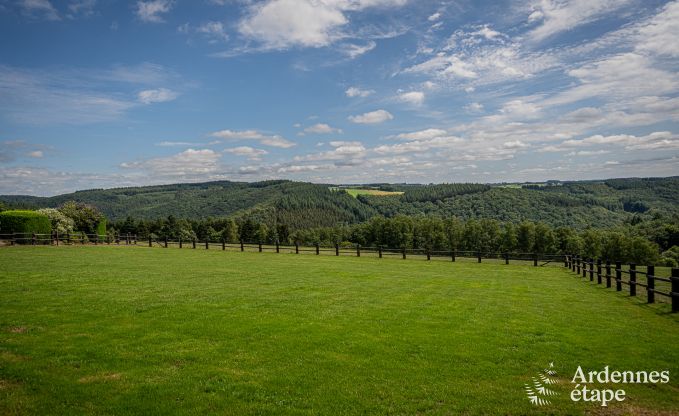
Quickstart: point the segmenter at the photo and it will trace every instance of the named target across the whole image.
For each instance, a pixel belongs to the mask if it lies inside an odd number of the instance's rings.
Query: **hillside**
[[[476,184],[408,185],[373,185],[378,190],[404,193],[385,196],[360,194],[353,196],[344,191],[324,185],[280,180],[249,183],[224,181],[203,183],[88,190],[51,197],[14,196],[8,195],[0,196],[0,202],[11,207],[55,207],[70,200],[88,203],[97,207],[113,220],[120,220],[129,216],[139,219],[165,218],[170,215],[180,218],[200,219],[209,217],[250,216],[261,221],[283,223],[294,229],[361,222],[375,215],[393,216],[397,214],[455,216],[465,219],[474,218],[488,218],[516,222],[524,220],[543,221],[554,226],[567,225],[582,229],[588,226],[609,227],[632,221],[635,216],[642,219],[679,215],[679,177],[663,178],[636,178],[593,181],[553,182],[543,184],[480,185]]]

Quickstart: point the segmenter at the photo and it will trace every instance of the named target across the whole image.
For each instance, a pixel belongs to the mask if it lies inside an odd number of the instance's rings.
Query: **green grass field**
[[[648,306],[640,300],[585,282],[563,268],[457,262],[388,259],[129,247],[0,247],[0,414],[118,414],[518,414],[679,414],[679,317],[670,313],[668,304]],[[579,364],[585,369],[670,370],[670,384],[624,386],[628,399],[607,409],[569,401],[570,379]],[[561,379],[551,406],[535,407],[529,403],[522,386],[552,361]]]
[[[372,189],[350,188],[343,189],[351,196],[356,197],[359,195],[385,196],[401,195],[405,192],[391,191],[384,191],[376,189]]]

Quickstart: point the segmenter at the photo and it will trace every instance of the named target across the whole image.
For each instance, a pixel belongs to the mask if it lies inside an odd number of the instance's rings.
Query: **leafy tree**
[[[59,209],[60,212],[74,221],[76,231],[84,232],[89,234],[96,233],[99,226],[102,221],[106,221],[104,215],[96,208],[94,206],[79,202],[69,201],[62,205]]]
[[[56,209],[50,208],[44,208],[36,211],[47,216],[51,223],[52,231],[61,234],[71,233],[74,231],[75,223],[73,219],[65,215],[60,211]]]
[[[528,253],[532,252],[535,242],[535,226],[532,222],[524,221],[518,226],[517,235],[517,247],[520,252],[524,253]]]

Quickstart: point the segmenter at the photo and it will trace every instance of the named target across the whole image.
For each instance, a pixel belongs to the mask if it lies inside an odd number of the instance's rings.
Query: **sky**
[[[477,182],[484,183],[679,175],[679,1],[629,0],[522,0],[494,1],[360,0],[61,0],[0,0],[0,194],[52,195],[85,189],[218,180],[253,181],[278,178],[323,183],[405,183]]]

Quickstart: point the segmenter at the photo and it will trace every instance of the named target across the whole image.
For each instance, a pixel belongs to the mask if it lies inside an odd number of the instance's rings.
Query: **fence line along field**
[[[535,410],[525,396],[524,384],[548,363],[553,361],[567,388],[568,376],[578,366],[595,369],[605,363],[612,368],[639,370],[663,369],[679,375],[679,319],[666,304],[650,305],[596,285],[584,284],[567,268],[463,262],[385,260],[376,257],[268,255],[241,251],[152,249],[133,246],[18,246],[0,248],[0,414],[319,414],[527,414]],[[674,377],[670,384],[626,386],[628,401],[612,405],[617,413],[679,412]],[[564,389],[547,412],[553,414],[598,413],[597,406],[571,402]]]

